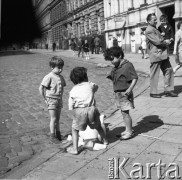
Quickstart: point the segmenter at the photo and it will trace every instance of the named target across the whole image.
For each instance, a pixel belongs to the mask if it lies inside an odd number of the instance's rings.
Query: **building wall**
[[[47,43],[50,49],[51,47],[51,40],[52,36],[50,32],[51,30],[51,26],[50,13],[50,9],[49,5],[51,2],[51,0],[33,0],[34,5],[36,14],[39,24],[41,31],[42,37],[40,39],[36,39],[35,42],[37,48],[45,48],[46,46]]]
[[[122,44],[122,46],[125,51],[126,52],[130,52],[137,53],[141,42],[140,35],[141,31],[145,29],[147,25],[146,18],[149,13],[155,13],[158,18],[158,22],[160,15],[164,12],[162,12],[165,7],[174,7],[174,13],[173,17],[172,17],[175,22],[175,26],[179,21],[181,18],[182,20],[182,1],[180,0],[137,0],[139,1],[133,0],[104,0],[104,11],[105,23],[105,27],[106,43],[109,37],[117,37],[121,34],[123,46]],[[170,16],[170,13],[166,15]],[[159,21],[157,27],[160,23]],[[175,31],[177,29],[174,27]]]
[[[77,39],[81,37],[91,36],[92,34],[96,34],[100,35],[104,33],[105,26],[104,17],[104,11],[103,0],[58,0],[60,1],[55,1],[51,3],[51,15],[52,37],[52,42],[56,42],[58,44],[58,48],[61,49],[68,49],[70,41],[73,38]]]

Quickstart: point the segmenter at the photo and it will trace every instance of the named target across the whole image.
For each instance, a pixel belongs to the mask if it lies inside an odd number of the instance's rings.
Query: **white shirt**
[[[122,37],[120,35],[117,40],[118,40],[118,46],[121,47],[122,47]]]
[[[68,106],[69,110],[72,110],[76,108],[83,107],[87,107],[94,106],[95,104],[94,93],[97,91],[98,87],[99,86],[91,82],[82,82],[82,83],[75,85],[72,89],[69,94]]]

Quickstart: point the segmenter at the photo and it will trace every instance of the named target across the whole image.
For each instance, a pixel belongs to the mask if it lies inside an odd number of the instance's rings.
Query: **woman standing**
[[[141,33],[141,45],[142,59],[146,58],[144,59],[148,58],[146,56],[146,48],[147,50],[146,45],[146,35],[145,37],[143,30]]]
[[[175,55],[175,58],[177,66],[173,69],[174,73],[174,75],[181,66],[182,68],[182,21],[180,21],[177,25],[178,30],[175,35],[175,41],[173,54]]]
[[[87,40],[85,40],[85,42],[83,46],[83,49],[85,53],[86,59],[87,60],[89,60],[89,45]]]
[[[73,52],[73,56],[75,56],[76,47],[76,43],[75,43],[74,39],[71,39],[71,44],[70,42],[71,49]]]

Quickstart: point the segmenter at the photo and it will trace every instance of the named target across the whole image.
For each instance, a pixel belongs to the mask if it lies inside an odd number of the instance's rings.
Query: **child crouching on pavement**
[[[133,93],[132,91],[137,82],[138,78],[138,76],[132,63],[125,59],[124,58],[124,54],[121,48],[119,47],[113,47],[111,48],[106,50],[104,54],[105,60],[110,61],[115,66],[107,77],[108,79],[112,80],[115,98],[116,105],[121,111],[124,120],[125,126],[125,130],[121,135],[120,139],[122,140],[126,140],[132,138],[134,134],[132,128],[132,120],[128,111],[134,108],[134,102]]]
[[[98,85],[88,81],[87,73],[87,69],[83,67],[76,67],[71,71],[70,76],[71,81],[73,82],[75,86],[74,86],[70,92],[69,97],[69,110],[73,110],[72,134],[73,143],[73,147],[71,147],[67,149],[68,153],[74,154],[78,154],[78,135],[79,131],[84,131],[86,128],[88,124],[91,129],[96,129],[102,138],[104,144],[108,144],[105,133],[102,127],[101,126],[100,118],[100,114],[98,110],[95,105],[96,105],[94,94],[98,89]]]
[[[49,112],[50,116],[50,134],[51,132],[50,138],[51,142],[52,142],[55,144],[59,144],[61,140],[61,135],[60,131],[59,122],[62,105],[62,97],[64,89],[64,88],[66,85],[64,78],[61,74],[62,70],[63,70],[64,62],[61,58],[62,57],[55,56],[53,57],[52,57],[49,63],[49,64],[51,68],[51,72],[44,77],[41,84],[39,88],[39,91],[41,95],[45,101],[48,107]]]

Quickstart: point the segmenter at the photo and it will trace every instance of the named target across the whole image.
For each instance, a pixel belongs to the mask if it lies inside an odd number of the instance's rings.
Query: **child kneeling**
[[[96,129],[102,138],[104,144],[108,144],[105,133],[101,125],[100,120],[100,114],[98,110],[95,105],[96,104],[94,96],[94,94],[98,89],[98,85],[95,84],[91,82],[88,82],[87,71],[87,69],[83,67],[76,67],[71,71],[70,76],[71,81],[75,84],[75,85],[70,92],[69,97],[69,110],[73,110],[73,118],[72,129],[73,147],[67,149],[68,153],[74,154],[78,154],[78,135],[79,131],[83,131],[86,129],[87,125],[92,129]]]

